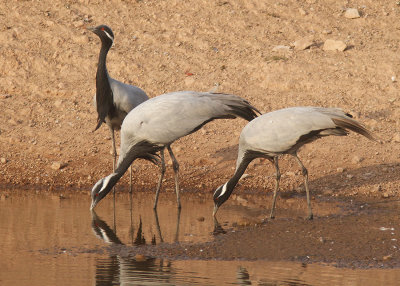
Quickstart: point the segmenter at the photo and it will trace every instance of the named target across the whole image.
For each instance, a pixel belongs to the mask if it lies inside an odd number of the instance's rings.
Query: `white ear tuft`
[[[107,37],[113,41],[114,43],[114,38],[106,31],[104,29],[104,33],[108,36]]]

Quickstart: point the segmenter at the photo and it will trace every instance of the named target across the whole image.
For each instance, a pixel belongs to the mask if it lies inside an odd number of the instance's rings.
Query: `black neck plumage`
[[[111,118],[115,115],[115,107],[113,99],[113,95],[106,66],[106,59],[110,46],[103,43],[100,51],[97,71],[96,78],[96,101],[98,116],[98,120],[97,125],[95,130],[97,130],[105,120],[107,116]]]

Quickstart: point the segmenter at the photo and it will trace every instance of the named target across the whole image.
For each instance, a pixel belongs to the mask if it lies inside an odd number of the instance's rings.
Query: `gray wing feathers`
[[[279,110],[265,114],[253,120],[245,126],[240,137],[239,143],[245,149],[263,152],[267,152],[271,154],[279,154],[288,152],[294,148],[297,149],[302,145],[321,137],[331,135],[342,136],[347,135],[347,130],[351,130],[364,136],[372,140],[376,140],[370,131],[369,131],[355,120],[350,117],[340,109],[336,108],[304,107],[296,107],[294,108],[288,108]]]
[[[111,78],[109,79],[111,87],[113,94],[113,101],[118,110],[124,111],[126,113],[130,113],[128,112],[149,98],[144,91],[138,87],[126,84]]]
[[[241,117],[247,120],[251,120],[257,116],[256,109],[245,100],[235,95],[219,94],[215,94],[204,92],[183,91],[164,94],[150,99],[141,104],[128,114],[122,125],[123,132],[122,136],[133,140],[130,144],[144,140],[157,144],[167,144],[172,142],[197,130],[206,123],[219,118],[226,118]]]

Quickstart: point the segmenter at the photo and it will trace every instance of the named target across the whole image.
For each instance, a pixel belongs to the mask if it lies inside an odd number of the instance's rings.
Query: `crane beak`
[[[94,212],[94,209],[97,204],[98,203],[94,200],[92,200],[91,207],[90,206],[90,211]]]
[[[95,27],[87,27],[86,29],[92,32],[96,31],[95,30]]]
[[[94,209],[91,208],[90,210],[92,218],[92,220],[97,220],[98,218],[98,217]]]

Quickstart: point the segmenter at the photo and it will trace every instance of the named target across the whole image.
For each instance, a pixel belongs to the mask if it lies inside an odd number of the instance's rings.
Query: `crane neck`
[[[129,146],[125,146],[126,143],[122,140],[121,145],[121,151],[115,171],[104,179],[106,185],[104,188],[105,195],[110,192],[113,187],[123,175],[131,165],[135,159],[140,158],[148,160],[156,164],[158,163],[158,156],[155,154],[163,148],[163,146],[154,145],[146,141],[142,141],[135,144]],[[121,133],[125,132],[122,129]]]
[[[254,158],[250,158],[245,156],[244,155],[240,162],[238,162],[237,167],[234,174],[228,181],[226,184],[227,190],[229,192],[229,196],[230,195],[244,173],[250,163]]]
[[[129,156],[128,157],[124,157],[123,160],[119,160],[117,167],[113,173],[104,178],[105,185],[102,190],[104,194],[104,196],[103,197],[108,194],[123,175],[132,163],[136,158],[137,157]]]
[[[113,99],[113,95],[106,66],[106,57],[111,45],[103,42],[100,51],[97,71],[96,76],[96,104],[98,115],[98,122],[95,130],[97,130],[104,121],[107,116],[113,116],[115,112],[115,108]]]
[[[96,87],[98,88],[100,84],[100,87],[105,83],[107,82],[109,86],[108,77],[108,72],[106,66],[106,60],[108,52],[110,48],[110,47],[103,44],[102,43],[101,49],[99,55],[98,65],[97,69],[96,78]]]

